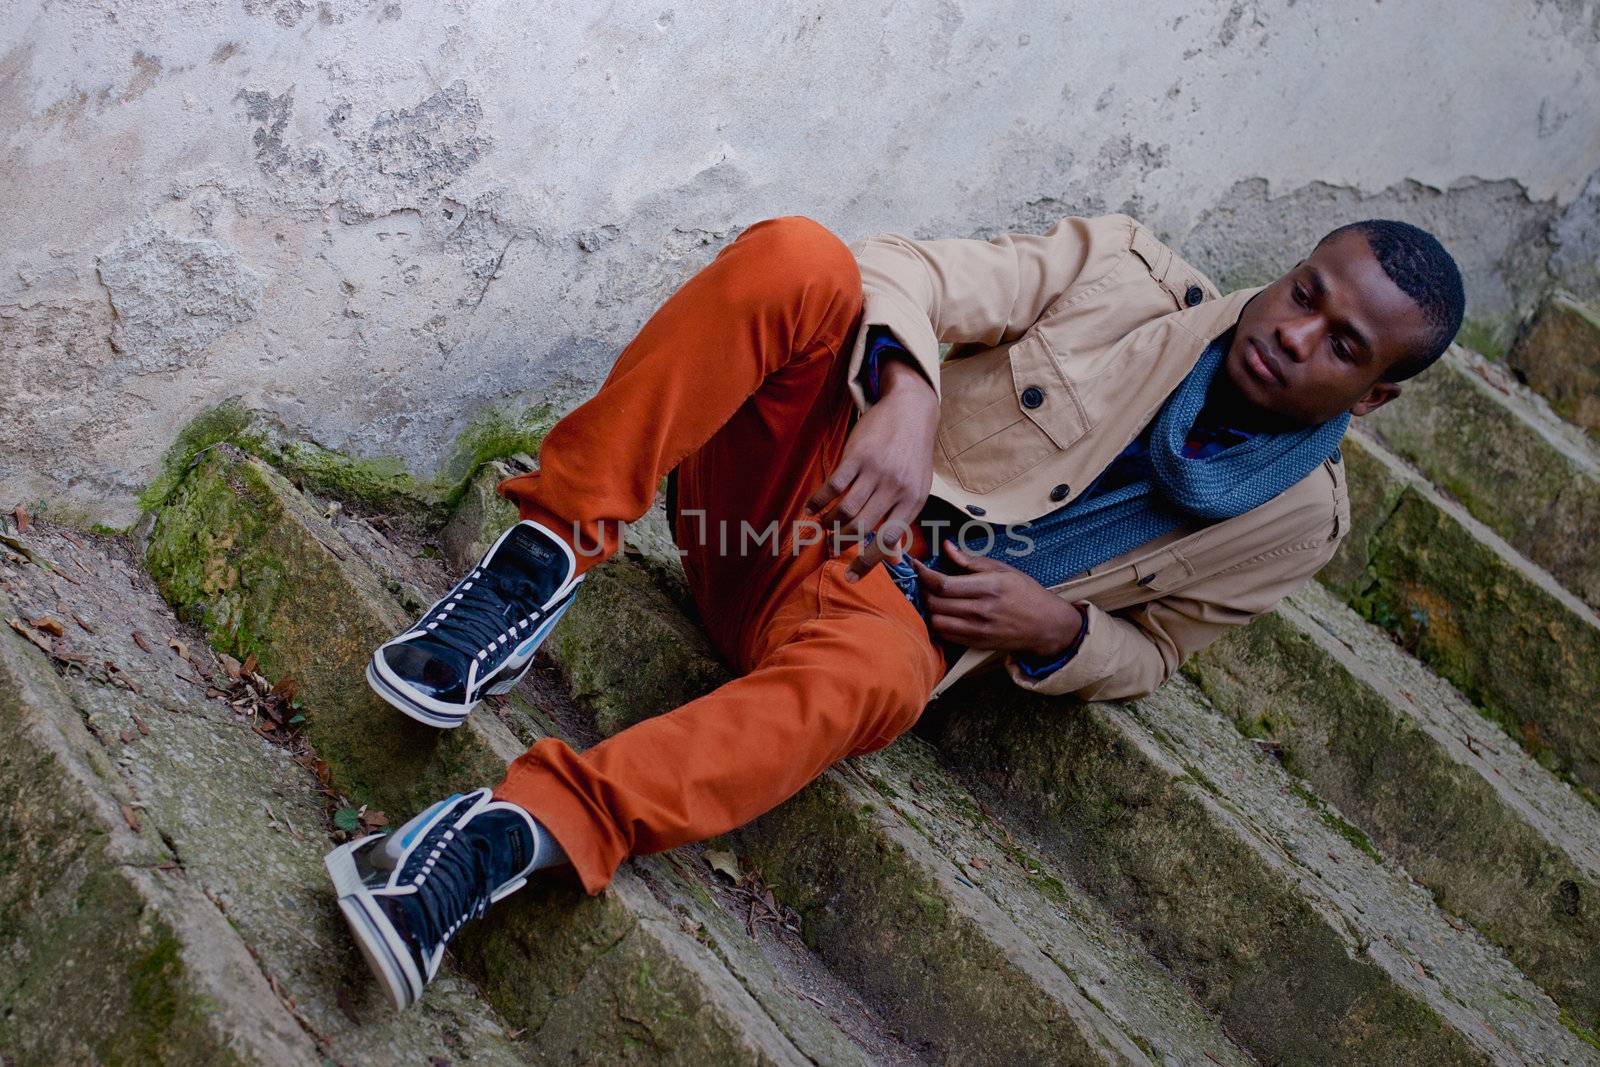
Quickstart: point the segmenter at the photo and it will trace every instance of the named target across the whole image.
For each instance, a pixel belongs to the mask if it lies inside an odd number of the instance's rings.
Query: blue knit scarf
[[[1076,500],[1018,529],[1033,545],[999,527],[988,528],[989,538],[969,524],[963,529],[968,550],[1005,561],[1048,587],[1057,584],[1192,521],[1207,524],[1239,515],[1267,501],[1305,477],[1328,457],[1340,459],[1338,447],[1351,417],[1347,410],[1320,424],[1278,433],[1262,432],[1203,459],[1185,457],[1182,450],[1222,363],[1234,331],[1230,330],[1212,342],[1146,428],[1148,449],[1132,459],[1136,471],[1133,481],[1102,491],[1093,486]]]

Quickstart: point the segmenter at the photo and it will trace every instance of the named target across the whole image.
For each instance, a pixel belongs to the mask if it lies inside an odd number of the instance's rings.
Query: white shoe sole
[[[353,858],[353,851],[367,839],[362,838],[342,846],[325,856],[324,864],[334,884],[339,908],[364,958],[396,1010],[406,1009],[421,996],[424,984],[408,951],[393,925],[372,900],[371,895],[362,883]]]

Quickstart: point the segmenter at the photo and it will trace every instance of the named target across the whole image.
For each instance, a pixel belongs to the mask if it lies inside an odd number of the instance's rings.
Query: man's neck
[[[1211,383],[1204,405],[1196,418],[1196,423],[1208,426],[1234,428],[1252,433],[1267,432],[1283,432],[1300,428],[1298,424],[1277,413],[1266,410],[1252,403],[1240,393],[1224,369],[1220,368]]]

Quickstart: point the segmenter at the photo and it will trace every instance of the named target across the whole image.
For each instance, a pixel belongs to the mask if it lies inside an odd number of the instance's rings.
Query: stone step
[[[1353,823],[1356,844],[1370,842],[1427,888],[1444,911],[1473,924],[1589,1031],[1600,1033],[1600,876],[1600,810],[1505,739],[1461,696],[1318,583],[1307,583],[1275,608],[1190,657],[1183,670],[1240,729]]]
[[[0,950],[0,1045],[9,1060],[38,1064],[111,1062],[117,1058],[181,1064],[238,1063],[313,1064],[317,1052],[212,902],[182,877],[172,852],[132,806],[138,802],[89,732],[46,661],[6,627],[0,631],[0,824],[7,845],[0,857],[0,906],[5,934]]]
[[[1600,439],[1600,312],[1572,295],[1558,292],[1546,297],[1507,355],[1507,364],[1534,390],[1544,396],[1561,417]]]
[[[986,815],[923,743],[908,737],[883,752],[842,764],[785,805],[730,835],[729,842],[802,915],[804,935],[834,971],[906,1032],[908,1042],[934,1062],[1245,1063],[1250,1059],[1129,934],[1117,927],[1104,907],[1064,880]],[[628,530],[629,555],[593,570],[551,640],[563,670],[605,734],[684,703],[728,677],[701,634],[679,611],[673,582],[663,588],[658,577],[674,569],[660,509]],[[487,471],[463,511],[494,531],[516,517],[491,491],[501,471]],[[478,532],[460,543],[481,546],[488,535]]]
[[[9,579],[0,595],[0,616],[54,619],[69,628],[62,636],[32,631],[75,667],[58,679],[45,654],[7,627],[0,634],[0,690],[21,695],[24,724],[56,727],[60,762],[94,768],[100,833],[113,841],[136,835],[143,857],[112,868],[57,823],[32,827],[21,835],[66,851],[37,871],[83,868],[108,884],[120,876],[160,902],[128,913],[122,895],[93,900],[76,917],[80,949],[32,973],[13,1022],[30,1033],[24,1042],[0,1036],[0,1049],[27,1053],[36,1037],[64,1043],[77,1034],[103,1038],[133,1062],[222,1062],[229,1058],[263,1064],[424,1064],[432,1057],[493,1065],[525,1062],[498,1017],[466,981],[447,971],[417,1010],[397,1016],[374,984],[329,900],[322,856],[332,845],[325,792],[312,770],[252,729],[252,718],[208,693],[207,677],[228,687],[226,675],[198,635],[175,620],[148,578],[124,563],[134,552],[121,540],[53,536],[36,526],[30,538],[76,585],[31,568]],[[145,976],[100,956],[100,945],[113,944],[179,907],[170,922],[177,954],[167,959],[158,943],[144,965],[157,968]],[[24,1055],[29,1062],[112,1062],[116,1055],[62,1043],[54,1055]],[[58,782],[76,778],[59,768],[27,804],[41,811],[74,799]],[[157,1029],[168,1015],[201,1017],[216,1036],[183,1030],[163,1039]],[[102,1025],[101,1011],[82,1008],[133,991],[134,1001],[118,1010],[122,1025]],[[261,1041],[263,1026],[252,1015],[270,1016],[274,1043]],[[112,676],[130,681],[138,692],[109,683]],[[134,835],[121,806],[140,824]],[[8,793],[19,784],[2,771]],[[61,1010],[56,1021],[38,1009]],[[5,811],[28,810],[7,800]],[[34,774],[54,766],[41,759]]]
[[[1395,633],[1405,648],[1461,690],[1542,763],[1592,790],[1600,784],[1600,663],[1600,616],[1457,504],[1442,497],[1422,475],[1368,435],[1351,428],[1341,445],[1348,473],[1352,528],[1335,555],[1316,578],[1353,605],[1364,617]]]
[[[1209,706],[1194,684],[1181,674],[1141,701],[1085,704],[1023,692],[998,671],[963,682],[940,698],[919,727],[1017,834],[1033,837],[1150,947],[1226,1024],[1229,1034],[1265,1062],[1451,1064],[1456,1063],[1600,1063],[1594,1047],[1567,1026],[1557,1006],[1471,929],[1457,929],[1402,871],[1373,859],[1336,811],[1310,793]]]
[[[526,747],[504,720],[480,713],[456,731],[435,731],[404,718],[368,691],[362,674],[370,651],[410,621],[380,579],[316,506],[267,465],[231,446],[219,444],[199,457],[155,517],[146,559],[166,598],[205,628],[215,646],[241,657],[254,652],[266,677],[292,680],[305,704],[307,733],[343,793],[400,818],[455,790],[498,781],[505,765]],[[747,1063],[864,1062],[860,1049],[824,1014],[787,996],[764,996],[748,942],[717,940],[717,917],[689,894],[668,904],[631,865],[598,897],[590,898],[548,879],[513,895],[455,947],[457,957],[540,1062],[708,1062]],[[671,870],[654,860],[642,865],[657,882],[671,883]]]
[[[1361,419],[1361,429],[1373,432],[1378,439],[1593,608],[1600,607],[1600,553],[1594,552],[1592,533],[1600,527],[1600,447],[1577,428],[1559,419],[1542,398],[1517,381],[1504,365],[1454,345],[1426,373],[1404,384],[1404,396]]]

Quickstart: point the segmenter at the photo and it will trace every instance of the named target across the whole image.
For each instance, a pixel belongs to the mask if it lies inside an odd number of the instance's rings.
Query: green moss
[[[1569,1011],[1564,1008],[1560,1010],[1560,1019],[1563,1025],[1578,1038],[1596,1049],[1600,1049],[1600,1037],[1592,1030],[1580,1024]]]
[[[140,1021],[137,1055],[128,1055],[128,1062],[159,1062],[164,1052],[162,1039],[172,1031],[179,1012],[179,986],[182,979],[183,967],[180,955],[181,947],[176,938],[163,931],[152,946],[133,963],[128,972],[129,991],[133,1009],[132,1015]],[[118,1049],[118,1053],[134,1051]]]
[[[1502,360],[1514,336],[1516,327],[1515,322],[1509,319],[1468,317],[1464,321],[1455,339],[1456,343],[1495,361]]]
[[[217,443],[235,438],[250,424],[253,415],[237,398],[225,401],[215,408],[202,412],[180,429],[176,438],[164,455],[159,474],[139,496],[138,503],[143,511],[151,511],[164,502],[183,477],[196,455]]]
[[[196,416],[182,428],[163,458],[160,473],[138,497],[141,509],[149,513],[166,501],[200,453],[224,441],[270,463],[303,490],[392,512],[399,512],[432,525],[443,521],[464,492],[472,475],[484,462],[520,453],[536,454],[546,432],[560,415],[553,403],[541,404],[520,413],[491,411],[476,417],[458,439],[443,470],[432,480],[417,479],[399,457],[354,457],[296,438],[270,417],[233,398]]]
[[[487,461],[509,457],[521,453],[536,457],[546,435],[562,413],[554,402],[546,402],[520,412],[491,409],[476,415],[459,436],[439,477],[442,495],[447,505],[453,505],[463,492],[469,479]]]
[[[1322,799],[1296,781],[1291,787],[1294,794],[1307,803],[1318,815],[1321,820],[1343,838],[1381,864],[1384,858],[1373,844],[1367,834],[1327,808]]]

